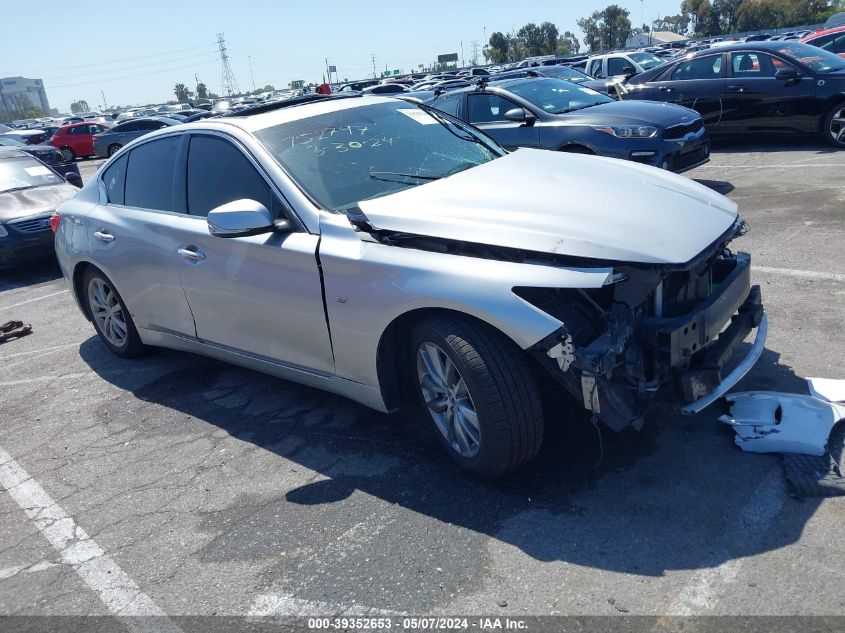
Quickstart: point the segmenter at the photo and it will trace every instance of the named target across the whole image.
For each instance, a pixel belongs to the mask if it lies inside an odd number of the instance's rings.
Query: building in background
[[[649,33],[638,33],[629,38],[625,44],[626,48],[639,48],[649,46],[657,46],[661,44],[684,41],[689,38],[670,31],[654,31]]]
[[[50,108],[46,93],[41,79],[31,79],[18,76],[19,77],[9,77],[0,79],[0,112],[20,111],[28,107],[35,107],[46,113],[50,113]]]

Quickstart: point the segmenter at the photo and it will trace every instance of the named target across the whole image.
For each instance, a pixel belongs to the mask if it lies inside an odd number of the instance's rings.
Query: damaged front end
[[[750,285],[750,255],[731,252],[726,246],[745,229],[740,219],[729,230],[689,263],[681,265],[616,264],[602,289],[513,288],[517,295],[560,320],[565,325],[529,350],[584,406],[612,429],[619,430],[629,425],[640,428],[646,406],[659,398],[681,404],[684,413],[695,413],[705,408],[738,382],[760,356],[766,336],[766,318],[759,286]],[[737,345],[755,328],[759,330],[752,348],[738,364],[732,363]]]

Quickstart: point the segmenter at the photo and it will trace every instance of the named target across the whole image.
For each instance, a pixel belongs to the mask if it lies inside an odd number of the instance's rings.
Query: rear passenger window
[[[188,210],[190,215],[206,216],[210,210],[234,200],[247,199],[258,201],[274,214],[273,196],[270,187],[254,166],[239,149],[229,142],[215,137],[195,135],[191,139],[188,160],[187,178]]]
[[[127,157],[124,155],[109,166],[104,172],[102,178],[107,194],[107,199],[110,204],[124,205],[124,195]]]
[[[677,65],[672,73],[672,80],[686,80],[717,79],[721,77],[722,58],[721,54],[712,56],[699,57],[684,61]]]
[[[128,160],[125,190],[125,204],[129,206],[157,210],[173,211],[174,183],[177,172],[177,160],[181,137],[170,137],[143,144],[132,150]]]

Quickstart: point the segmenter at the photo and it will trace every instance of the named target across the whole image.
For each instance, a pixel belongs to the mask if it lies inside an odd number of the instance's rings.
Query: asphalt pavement
[[[0,275],[0,321],[20,319],[33,324],[32,335],[0,346],[0,489],[0,558],[0,615],[107,615],[114,612],[163,615],[420,614],[461,615],[836,615],[845,612],[844,498],[799,500],[790,496],[778,457],[743,453],[712,410],[688,418],[657,409],[641,432],[597,433],[579,410],[562,411],[535,463],[515,476],[490,485],[470,480],[449,463],[428,427],[412,415],[382,415],[335,396],[189,354],[162,350],[132,362],[110,355],[80,313],[53,263]],[[845,153],[814,145],[717,146],[710,163],[686,174],[737,200],[751,230],[734,245],[751,253],[770,318],[770,333],[763,358],[738,388],[806,392],[805,376],[844,378],[845,262],[838,251],[845,240]],[[86,182],[101,161],[81,161]]]

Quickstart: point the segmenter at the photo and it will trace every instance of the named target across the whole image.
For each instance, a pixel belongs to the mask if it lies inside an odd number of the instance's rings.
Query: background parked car
[[[616,96],[616,85],[613,81],[595,79],[577,69],[563,65],[543,66],[535,68],[506,71],[492,76],[489,80],[494,81],[511,78],[530,77],[547,77],[571,82],[612,96]]]
[[[71,161],[65,161],[61,152],[57,149],[50,145],[26,145],[19,141],[13,139],[4,135],[0,135],[0,151],[8,148],[26,152],[48,165],[62,176],[65,177],[69,174],[73,173],[79,176],[79,171],[75,162]]]
[[[633,52],[629,53],[617,53],[595,56],[588,59],[585,73],[597,79],[616,77],[630,77],[663,64],[664,60],[648,52]]]
[[[794,41],[766,41],[737,44],[699,52],[691,57],[675,61],[632,78],[628,83],[626,99],[660,100],[688,106],[698,111],[711,134],[731,135],[763,134],[822,134],[829,141],[840,147],[845,147],[845,103],[841,100],[845,90],[845,59],[827,51]]]
[[[64,126],[58,130],[50,140],[50,144],[59,149],[62,153],[65,161],[71,161],[79,157],[88,157],[94,155],[93,136],[109,129],[106,124],[84,122]]]
[[[629,160],[682,172],[709,160],[709,142],[699,115],[686,107],[668,108],[663,104],[616,101],[608,96],[569,82],[547,78],[508,79],[483,86],[450,92],[426,103],[478,127],[506,148],[527,147],[599,155]]]
[[[360,91],[364,94],[376,94],[385,95],[402,93],[410,91],[408,87],[402,84],[392,83],[380,84],[366,87]]]
[[[841,26],[834,28],[818,31],[804,38],[801,42],[815,46],[836,54],[841,57],[845,57],[845,26]]]
[[[15,131],[5,132],[1,136],[19,141],[26,145],[39,145],[48,140],[48,133],[42,130],[13,130]]]
[[[54,252],[50,218],[59,205],[75,196],[78,190],[47,165],[25,152],[13,149],[2,149],[0,153],[0,268],[14,265],[26,260],[52,256]],[[82,184],[79,178],[78,187]]]
[[[124,122],[93,136],[93,149],[96,157],[107,157],[112,155],[130,142],[152,131],[180,123],[182,122],[176,119],[163,116],[137,119]]]

